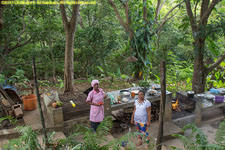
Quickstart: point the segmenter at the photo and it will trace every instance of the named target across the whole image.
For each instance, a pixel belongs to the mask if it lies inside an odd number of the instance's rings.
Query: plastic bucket
[[[36,95],[32,94],[25,96],[22,97],[22,98],[24,106],[24,110],[26,110],[31,111],[36,109],[37,107],[37,99]]]

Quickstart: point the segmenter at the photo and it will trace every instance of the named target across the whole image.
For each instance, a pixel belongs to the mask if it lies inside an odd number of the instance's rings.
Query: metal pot
[[[225,95],[225,90],[221,90],[218,92],[222,95]]]
[[[126,90],[121,90],[120,93],[121,100],[123,98],[128,98],[129,99],[131,94],[130,91]]]
[[[188,91],[187,93],[187,97],[190,98],[194,98],[194,96],[195,92],[193,91]]]

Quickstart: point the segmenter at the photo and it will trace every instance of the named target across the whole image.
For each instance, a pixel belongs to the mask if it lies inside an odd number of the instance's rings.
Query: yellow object
[[[140,126],[143,127],[144,127],[144,124],[143,123],[139,123]]]
[[[141,77],[143,72],[141,72],[143,71],[139,72],[139,77]]]
[[[71,100],[70,102],[73,107],[76,107],[76,104]]]

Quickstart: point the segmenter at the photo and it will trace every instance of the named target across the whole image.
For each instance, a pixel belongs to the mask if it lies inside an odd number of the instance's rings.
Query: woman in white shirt
[[[149,145],[149,134],[145,131],[147,130],[147,126],[150,126],[151,116],[151,103],[147,100],[144,99],[145,95],[145,91],[141,90],[138,93],[138,100],[135,101],[133,113],[131,119],[131,124],[135,124],[136,127],[138,132],[142,133],[142,134],[147,136],[147,142]],[[137,146],[142,145],[142,139],[141,135],[138,135],[138,142]]]

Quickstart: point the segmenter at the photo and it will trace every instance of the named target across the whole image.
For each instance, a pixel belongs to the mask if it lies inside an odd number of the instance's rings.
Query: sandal
[[[143,144],[142,140],[138,140],[138,144],[137,142],[136,146],[139,146]]]

